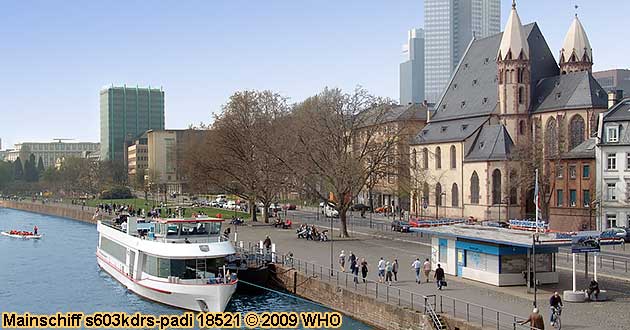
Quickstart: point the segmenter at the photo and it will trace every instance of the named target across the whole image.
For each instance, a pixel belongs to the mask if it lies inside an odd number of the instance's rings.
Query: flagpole
[[[538,233],[539,223],[539,199],[538,180],[538,169],[536,169],[535,172],[535,185],[536,189],[535,190],[536,196],[534,197],[535,201],[536,215],[535,214],[536,220],[535,218],[536,229],[536,233]]]

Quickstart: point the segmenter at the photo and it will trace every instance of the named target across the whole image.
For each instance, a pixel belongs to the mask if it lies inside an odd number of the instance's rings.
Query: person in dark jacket
[[[533,313],[529,315],[528,319],[520,323],[522,325],[529,323],[532,329],[537,329],[544,330],[544,322],[543,318],[539,313],[539,312],[538,308],[534,308],[532,312]]]
[[[360,263],[362,276],[363,283],[367,282],[366,281],[366,278],[368,273],[368,269],[367,264],[368,266],[367,260],[366,262],[365,258],[362,258]]]
[[[442,290],[442,288],[445,278],[445,274],[443,269],[440,264],[438,264],[434,274],[434,279],[436,279],[438,290]]]
[[[549,303],[550,307],[550,322],[552,323],[553,321],[554,309],[558,309],[562,307],[563,307],[562,299],[557,291],[550,297]]]

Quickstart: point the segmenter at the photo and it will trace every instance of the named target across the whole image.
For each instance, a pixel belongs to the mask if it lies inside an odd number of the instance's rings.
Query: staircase
[[[442,317],[442,316],[436,313],[431,303],[427,303],[425,306],[425,312],[430,318],[432,326],[433,329],[438,330],[448,330],[449,328],[446,322]]]

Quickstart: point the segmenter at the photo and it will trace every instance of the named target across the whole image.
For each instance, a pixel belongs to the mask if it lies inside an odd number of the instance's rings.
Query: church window
[[[437,206],[441,206],[442,204],[442,191],[441,184],[439,183],[437,183],[435,189],[436,200],[436,204]]]
[[[456,155],[456,148],[453,144],[450,148],[450,157],[451,169],[455,169],[456,167],[457,162]]]
[[[519,87],[518,94],[518,102],[519,104],[523,104],[524,102],[524,87]]]
[[[452,188],[452,207],[458,207],[459,205],[458,201],[459,201],[458,185],[455,183],[453,183]]]
[[[584,119],[580,115],[576,115],[572,117],[570,122],[569,135],[570,133],[569,146],[569,150],[571,150],[580,144],[584,141],[585,125]]]
[[[495,204],[500,204],[501,202],[501,173],[499,169],[495,169],[493,172],[492,177],[492,203]]]
[[[524,120],[520,120],[519,123],[519,133],[520,135],[524,135],[525,134],[525,130],[526,128],[525,129],[526,124],[525,126],[525,122]]]
[[[431,203],[430,202],[429,195],[429,187],[428,183],[425,182],[423,186],[423,197],[425,201],[426,199],[427,204]]]
[[[422,153],[423,163],[423,167],[424,169],[428,169],[428,150],[425,146],[425,148],[423,148]]]
[[[470,187],[471,191],[471,204],[479,204],[479,179],[477,174],[475,170],[471,176],[471,183]]]
[[[556,156],[558,152],[558,136],[556,120],[552,116],[547,122],[545,132],[545,154],[548,158],[552,158]]]
[[[441,148],[439,147],[437,147],[435,151],[435,168],[437,169],[441,169]]]

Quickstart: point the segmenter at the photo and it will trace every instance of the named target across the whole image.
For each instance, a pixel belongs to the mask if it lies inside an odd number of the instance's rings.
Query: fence
[[[598,269],[609,268],[613,270],[617,270],[621,272],[628,272],[628,268],[630,261],[630,257],[628,257],[610,254],[603,254],[601,253],[597,255],[598,261]],[[567,263],[571,262],[572,254],[570,250],[565,249],[561,249],[560,252],[566,255],[566,261]],[[585,264],[585,257],[581,254],[576,254],[576,264]],[[592,254],[588,262],[592,265],[593,261],[593,257]],[[625,249],[625,243],[622,248]]]
[[[260,249],[258,244],[250,243],[239,252],[264,256],[260,260],[272,260],[285,266],[291,267],[306,276],[310,276],[346,289],[356,293],[371,297],[386,303],[418,310],[423,310],[427,315],[432,310],[438,313],[461,319],[469,323],[476,324],[484,328],[501,329],[535,329],[528,326],[522,326],[518,323],[525,318],[519,316],[448,296],[442,295],[432,295],[428,296],[367,279],[363,280],[360,276],[344,272],[311,262],[296,258],[291,255],[277,254],[273,255],[268,250]]]

